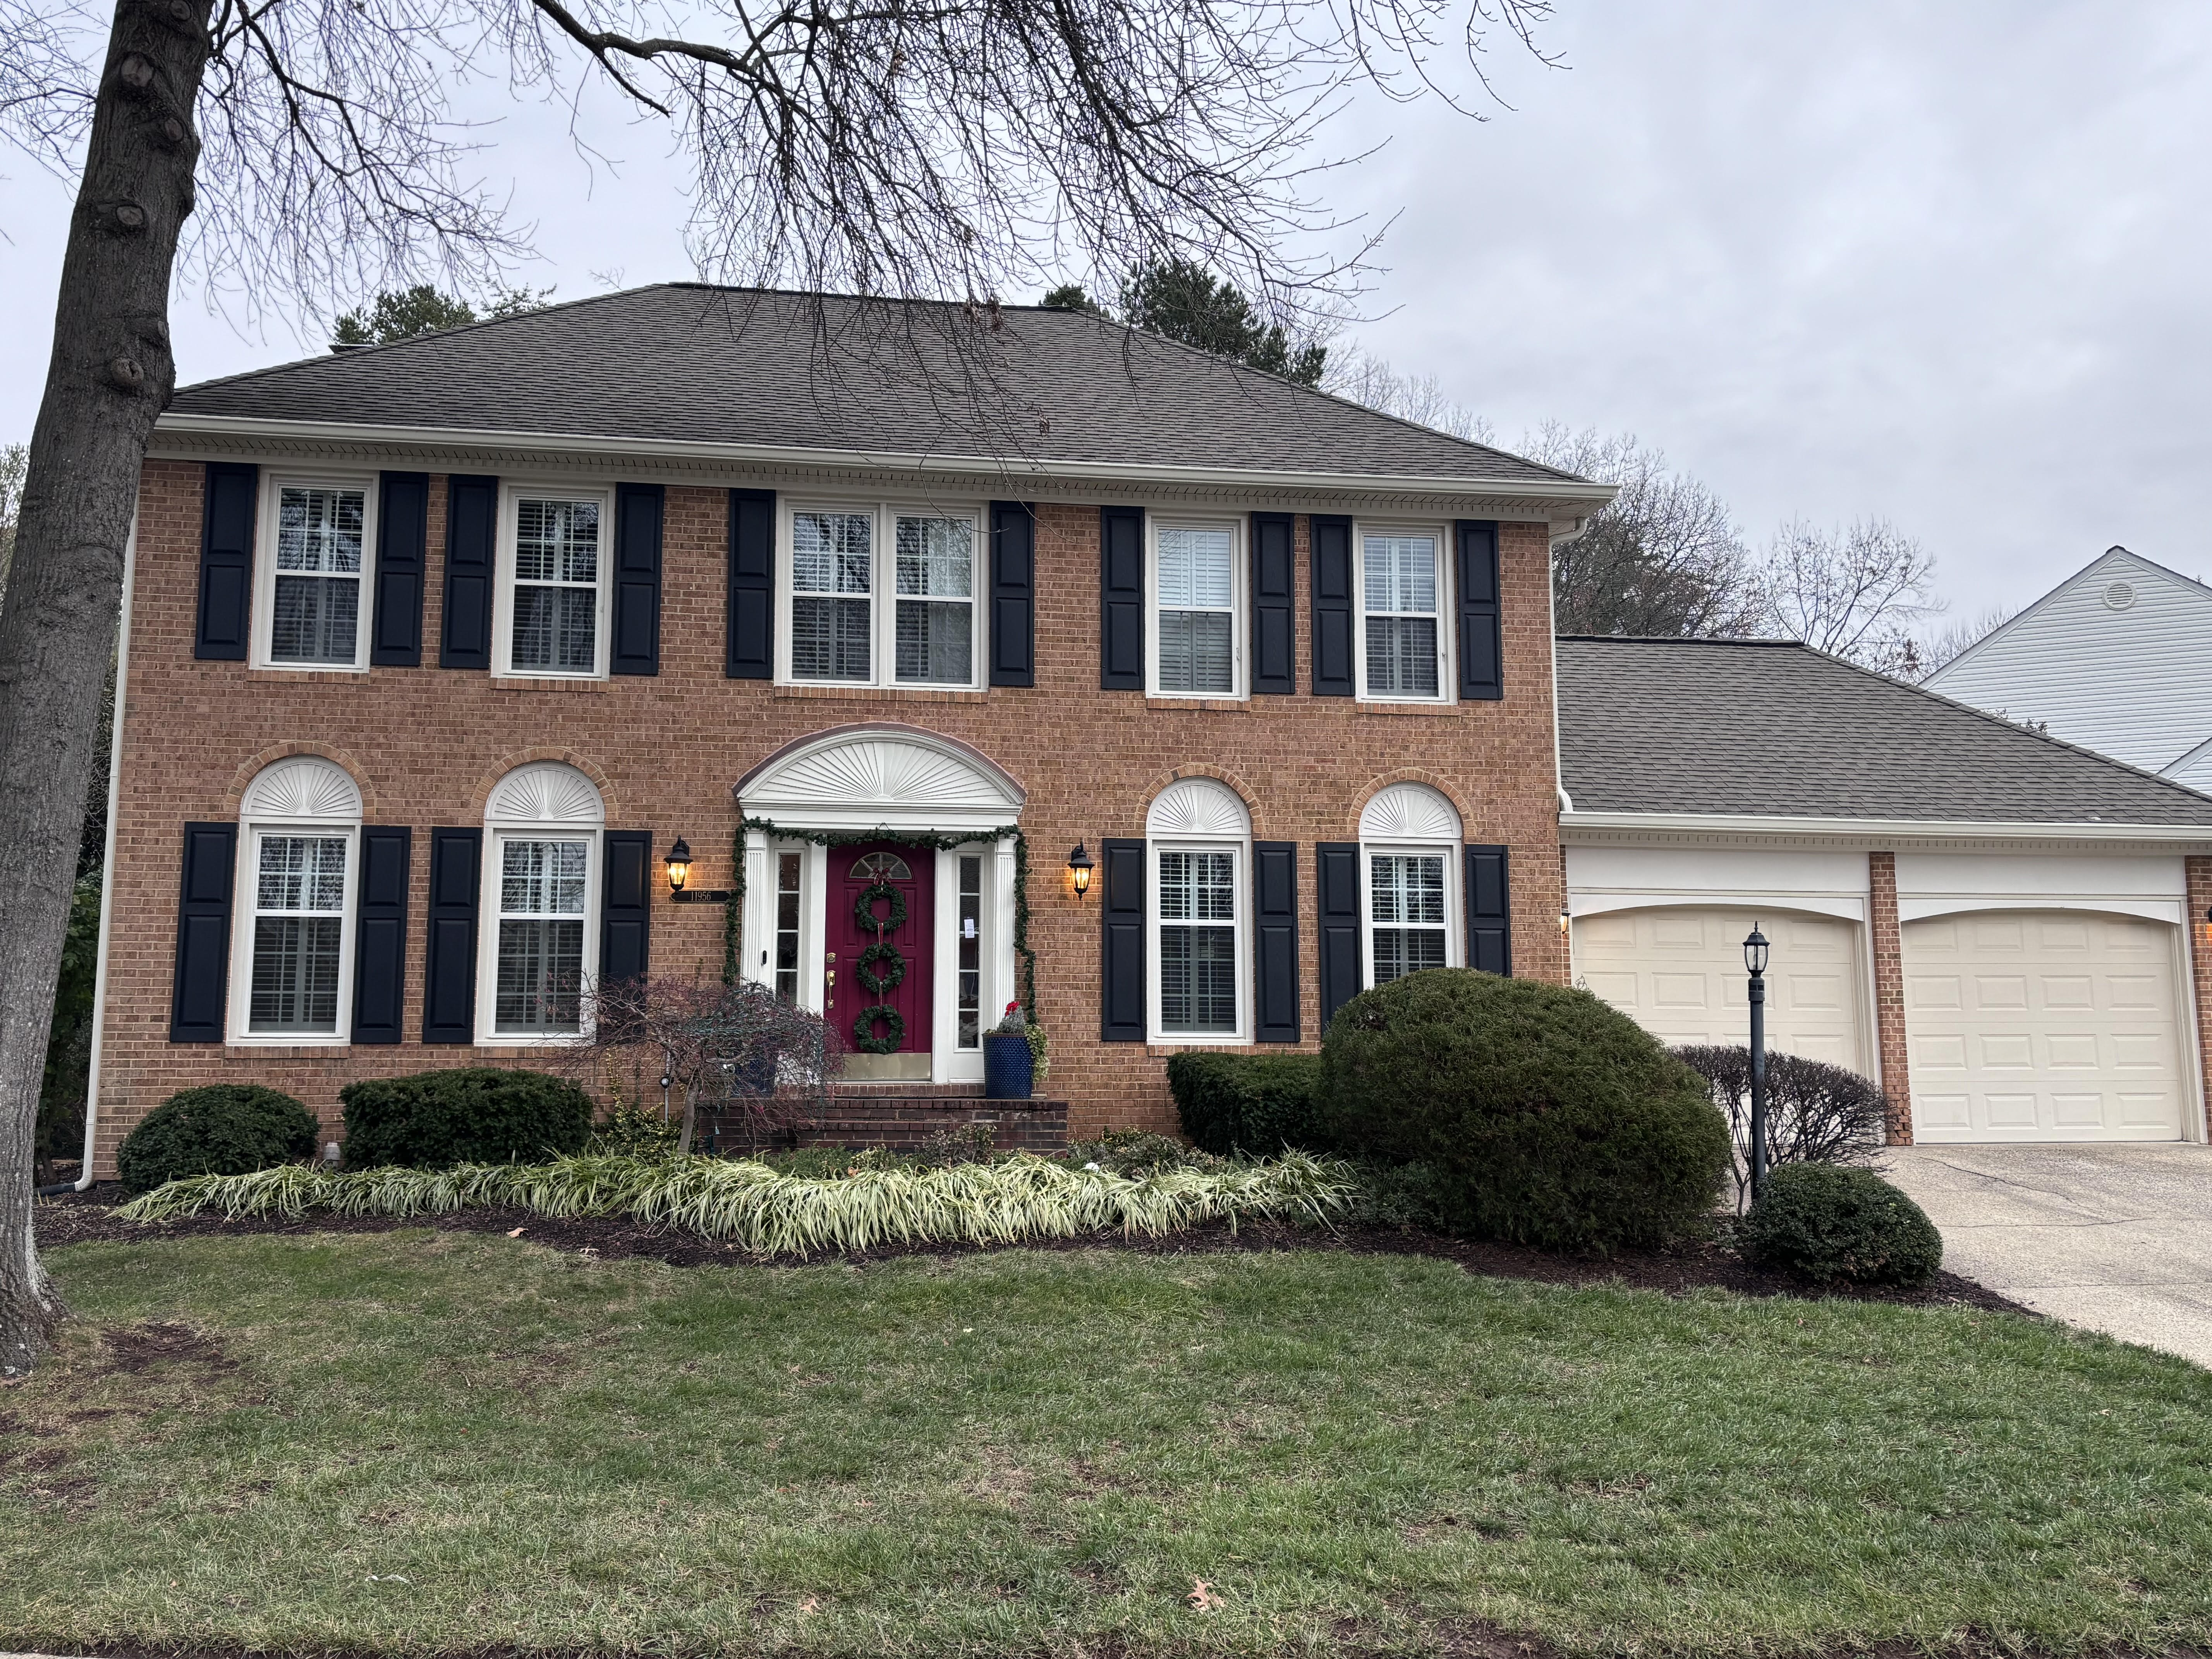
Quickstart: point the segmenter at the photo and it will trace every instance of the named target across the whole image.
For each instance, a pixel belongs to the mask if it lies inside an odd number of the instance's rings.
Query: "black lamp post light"
[[[1742,945],[1748,975],[1750,1077],[1750,1189],[1754,1202],[1762,1190],[1767,1171],[1767,1146],[1765,1117],[1765,975],[1770,956],[1770,944],[1756,925]]]
[[[730,890],[696,890],[688,886],[692,854],[685,840],[680,836],[670,847],[664,861],[672,903],[728,903],[733,896]]]

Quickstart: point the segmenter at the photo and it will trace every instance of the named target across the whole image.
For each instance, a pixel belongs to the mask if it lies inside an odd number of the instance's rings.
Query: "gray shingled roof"
[[[1563,637],[1557,643],[1562,779],[1577,811],[1930,820],[2212,826],[2212,799],[1922,690],[1878,676],[1794,642]]]
[[[171,407],[178,414],[957,456],[1018,455],[1045,460],[1435,477],[1494,484],[1576,482],[1571,475],[1409,423],[1079,312],[1004,307],[997,324],[961,307],[673,283],[617,293],[378,347],[334,354],[179,389]],[[981,348],[964,354],[953,344],[958,335]]]

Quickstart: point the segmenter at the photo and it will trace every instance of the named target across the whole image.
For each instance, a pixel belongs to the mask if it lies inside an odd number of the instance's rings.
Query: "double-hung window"
[[[507,493],[495,620],[496,658],[502,672],[526,677],[593,678],[605,673],[607,536],[611,507],[604,492],[516,488]]]
[[[365,666],[362,613],[371,543],[371,492],[366,482],[289,478],[272,477],[268,493],[258,600],[258,660],[269,666],[353,670]]]
[[[1445,852],[1371,852],[1367,854],[1370,961],[1369,982],[1376,986],[1421,969],[1449,966],[1449,940],[1446,853]]]
[[[981,520],[975,513],[878,507],[798,506],[787,520],[787,679],[802,683],[972,688],[981,652],[976,591],[981,576]]]
[[[1160,694],[1231,697],[1239,695],[1242,631],[1237,624],[1242,583],[1237,527],[1225,524],[1181,524],[1165,520],[1156,529],[1153,690]]]
[[[500,837],[494,1026],[495,1034],[533,1036],[574,1035],[580,1032],[591,842],[584,838],[514,836]]]
[[[1170,1036],[1236,1036],[1239,1026],[1237,854],[1232,850],[1163,850],[1158,854],[1160,1026]]]
[[[1363,631],[1360,695],[1373,700],[1441,700],[1449,680],[1445,669],[1448,633],[1443,625],[1444,570],[1441,533],[1432,530],[1363,529],[1360,540]]]
[[[349,836],[258,832],[253,836],[254,904],[247,1031],[255,1036],[283,1034],[333,1036],[339,1032],[349,842]]]

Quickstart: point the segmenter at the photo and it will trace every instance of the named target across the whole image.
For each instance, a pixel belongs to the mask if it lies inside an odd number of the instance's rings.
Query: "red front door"
[[[848,1075],[927,1079],[932,1045],[934,852],[885,842],[831,848],[828,927],[836,973],[829,1007],[830,1021],[848,1048]]]

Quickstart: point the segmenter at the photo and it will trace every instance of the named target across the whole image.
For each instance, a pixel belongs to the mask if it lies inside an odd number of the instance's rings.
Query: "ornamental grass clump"
[[[694,1157],[650,1158],[585,1153],[536,1164],[467,1165],[438,1171],[388,1169],[332,1173],[301,1168],[173,1182],[118,1211],[127,1219],[162,1222],[204,1213],[295,1218],[313,1212],[400,1217],[504,1205],[552,1218],[620,1217],[723,1240],[756,1255],[783,1255],[924,1243],[1009,1244],[1032,1239],[1110,1234],[1155,1237],[1211,1221],[1270,1217],[1323,1224],[1346,1209],[1353,1191],[1348,1170],[1302,1155],[1215,1170],[1176,1168],[1136,1178],[1024,1155],[940,1168],[858,1167],[836,1179],[783,1175],[763,1162]]]

